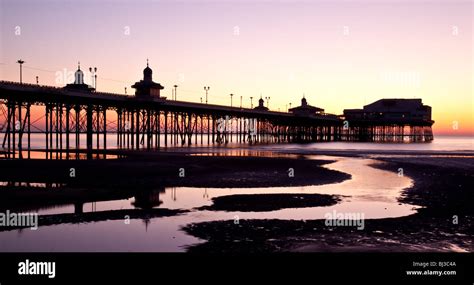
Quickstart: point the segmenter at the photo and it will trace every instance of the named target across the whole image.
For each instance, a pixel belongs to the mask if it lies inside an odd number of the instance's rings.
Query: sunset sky
[[[209,103],[230,105],[230,93],[234,93],[233,104],[238,107],[242,95],[244,106],[249,107],[252,95],[254,106],[260,95],[270,98],[270,109],[284,111],[290,102],[296,107],[304,93],[309,104],[324,108],[326,112],[340,114],[344,108],[358,108],[382,98],[422,98],[425,104],[432,106],[435,133],[473,134],[474,130],[473,79],[473,3],[469,1],[207,1],[192,0],[171,1],[42,1],[0,0],[0,80],[19,81],[19,68],[15,61],[24,59],[23,82],[35,83],[37,75],[41,85],[65,86],[64,75],[75,71],[79,60],[84,71],[91,67],[98,67],[98,91],[124,93],[125,86],[129,95],[133,93],[131,85],[142,78],[142,72],[148,57],[154,80],[165,86],[163,94],[171,99],[172,85],[178,84],[178,100],[199,102],[205,94],[202,86],[210,86]]]

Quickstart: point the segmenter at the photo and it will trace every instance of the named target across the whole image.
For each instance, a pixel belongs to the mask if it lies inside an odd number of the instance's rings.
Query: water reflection
[[[279,187],[241,188],[206,188],[184,187],[172,187],[141,185],[139,189],[131,188],[123,192],[118,199],[114,189],[89,189],[88,192],[101,192],[108,191],[111,196],[103,195],[99,198],[95,197],[86,198],[69,202],[63,197],[62,201],[56,204],[42,205],[30,205],[29,209],[42,214],[76,213],[130,209],[141,209],[146,210],[154,208],[180,209],[193,210],[199,207],[212,205],[212,198],[230,195],[245,194],[296,194],[300,193],[317,194],[343,195],[342,202],[332,207],[338,208],[345,207],[345,209],[359,212],[363,211],[369,214],[368,218],[379,218],[403,216],[413,213],[413,206],[397,203],[402,190],[412,185],[411,179],[407,177],[400,177],[396,173],[384,171],[370,166],[379,162],[371,159],[349,158],[337,158],[336,162],[326,165],[327,168],[352,174],[352,179],[339,183],[314,186]],[[317,209],[311,208],[296,209],[292,208],[265,214],[265,217],[280,218],[318,219],[322,217]],[[47,188],[51,191],[60,186],[64,188],[67,184],[61,183],[2,182],[0,185],[7,187],[12,191],[12,187],[22,188],[31,185]],[[334,159],[334,157],[317,156],[307,156],[311,159]],[[20,200],[15,203],[10,203],[10,208],[17,206],[23,206]],[[248,218],[258,218],[254,216]]]
[[[84,160],[88,159],[86,150],[68,150],[70,151],[62,150],[54,150],[36,149],[32,149],[29,154],[27,151],[18,152],[20,151],[10,152],[11,157],[19,158],[42,159],[47,159],[70,160]],[[112,154],[100,150],[92,152],[92,159],[116,159],[120,158],[125,157],[124,155]],[[3,156],[7,157],[8,152],[4,152]]]
[[[159,206],[163,203],[160,199],[160,193],[165,193],[165,187],[161,187],[157,189],[142,189],[135,195],[134,200],[131,204],[135,207],[140,209],[149,210]],[[150,223],[150,218],[145,216],[142,220],[145,225],[145,230],[148,231],[148,227]]]
[[[413,184],[409,177],[400,177],[395,173],[374,168],[369,165],[377,162],[371,159],[351,158],[337,158],[336,162],[323,166],[328,168],[352,174],[352,179],[340,183],[314,186],[294,187],[242,188],[214,188],[172,187],[140,185],[118,194],[87,200],[64,203],[60,207],[50,208],[39,205],[30,207],[41,215],[76,214],[74,218],[64,218],[48,226],[42,226],[36,231],[12,231],[0,232],[0,251],[89,251],[93,250],[108,251],[183,251],[187,245],[203,242],[186,234],[179,228],[190,223],[221,220],[233,220],[236,215],[242,220],[249,219],[323,219],[325,213],[335,210],[339,212],[363,212],[366,219],[404,216],[414,213],[416,207],[398,202],[402,190]],[[343,195],[342,201],[335,205],[325,207],[289,208],[265,212],[234,212],[200,210],[196,208],[212,204],[212,198],[229,195],[242,194],[270,194],[295,193]],[[146,212],[155,209],[185,209],[191,211],[183,214],[161,217],[150,216]],[[137,215],[132,218],[129,224],[124,223],[123,218],[132,209]],[[332,157],[317,156],[309,159],[336,159]],[[98,214],[91,218],[90,213]]]
[[[84,191],[83,196],[79,199],[76,197],[81,195],[82,188],[71,186],[66,183],[38,182],[31,182],[5,181],[0,183],[0,209],[8,209],[14,211],[29,211],[36,212],[42,215],[49,215],[73,213],[78,214],[94,212],[118,210],[131,209],[137,209],[148,210],[159,207],[163,203],[160,198],[160,194],[165,193],[165,186],[160,186],[155,187],[143,186],[137,190],[135,188],[121,189],[120,193],[114,189],[100,188],[91,187]],[[38,195],[45,196],[51,200],[39,199],[35,199]],[[95,192],[102,194],[90,195]],[[11,199],[15,196],[19,199]]]
[[[66,184],[65,183],[55,182],[42,182],[44,183],[38,182],[18,181],[0,181],[0,186],[8,187],[9,188],[13,187],[18,188],[60,188],[65,186]]]
[[[149,209],[160,206],[163,202],[160,199],[160,193],[164,193],[165,191],[165,187],[161,187],[157,189],[142,189],[135,195],[135,199],[132,203],[132,205],[138,208],[145,209]]]
[[[245,157],[249,156],[256,157],[265,157],[278,158],[282,157],[289,158],[294,158],[298,157],[298,155],[268,151],[264,150],[249,149],[243,148],[233,148],[223,149],[215,148],[210,152],[208,148],[202,149],[196,148],[196,152],[189,155],[194,156],[209,156],[213,157],[230,156],[234,156]]]

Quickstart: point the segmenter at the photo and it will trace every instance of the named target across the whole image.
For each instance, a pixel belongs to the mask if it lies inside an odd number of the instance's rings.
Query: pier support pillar
[[[87,132],[86,130],[86,135],[87,155],[87,159],[92,159],[93,139],[93,109],[92,105],[88,105],[87,107],[86,114],[87,119],[86,126]]]

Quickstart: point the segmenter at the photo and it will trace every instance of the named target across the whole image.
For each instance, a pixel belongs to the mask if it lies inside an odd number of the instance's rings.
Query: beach
[[[175,226],[185,235],[196,238],[201,242],[184,245],[184,251],[221,253],[232,252],[275,252],[402,251],[473,251],[473,175],[474,158],[467,152],[452,156],[417,152],[401,155],[383,152],[284,151],[258,156],[218,155],[214,152],[195,150],[190,153],[183,151],[126,153],[126,158],[88,161],[84,160],[0,160],[3,171],[0,175],[1,181],[23,181],[4,185],[0,194],[0,209],[26,211],[63,205],[71,205],[132,199],[134,207],[91,212],[75,207],[72,213],[39,214],[40,229],[69,224],[92,224],[97,222],[120,221],[125,215],[134,220],[154,221],[167,218],[183,219]],[[256,213],[279,213],[283,211],[324,209],[352,199],[350,193],[337,194],[285,191],[313,185],[340,185],[354,179],[350,174],[328,168],[343,157],[347,157],[348,163],[362,159],[372,163],[367,166],[382,172],[400,174],[412,180],[413,184],[402,191],[397,203],[417,207],[411,214],[398,217],[378,218],[365,218],[363,230],[350,226],[328,226],[322,218],[280,219],[272,218],[262,219]],[[223,189],[243,189],[238,192],[210,198],[206,206],[167,208],[158,197],[153,203],[153,193],[163,195],[171,187]],[[236,222],[233,213],[248,213]],[[258,189],[284,189],[261,194]],[[214,218],[192,218],[201,213]],[[50,186],[38,187],[38,181]],[[3,231],[12,231],[16,228],[2,228]],[[75,175],[70,177],[72,167]]]

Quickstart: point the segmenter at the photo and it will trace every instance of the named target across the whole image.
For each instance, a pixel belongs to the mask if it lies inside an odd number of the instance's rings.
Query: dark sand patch
[[[413,215],[408,217],[372,220],[366,220],[364,230],[358,230],[354,227],[329,227],[325,225],[324,220],[240,220],[237,225],[232,221],[209,222],[189,225],[183,228],[186,232],[200,238],[208,240],[208,242],[189,247],[189,252],[226,253],[249,253],[289,251],[298,252],[338,252],[361,251],[394,252],[417,251],[454,251],[461,249],[473,251],[472,237],[473,229],[469,224],[473,222],[472,217],[463,217],[464,224],[454,230],[450,218],[437,218]]]
[[[213,204],[210,206],[204,206],[197,209],[199,210],[226,211],[258,212],[281,210],[285,208],[293,208],[314,207],[334,205],[340,201],[339,197],[335,195],[315,194],[260,194],[256,195],[235,195],[223,196],[212,198]]]

